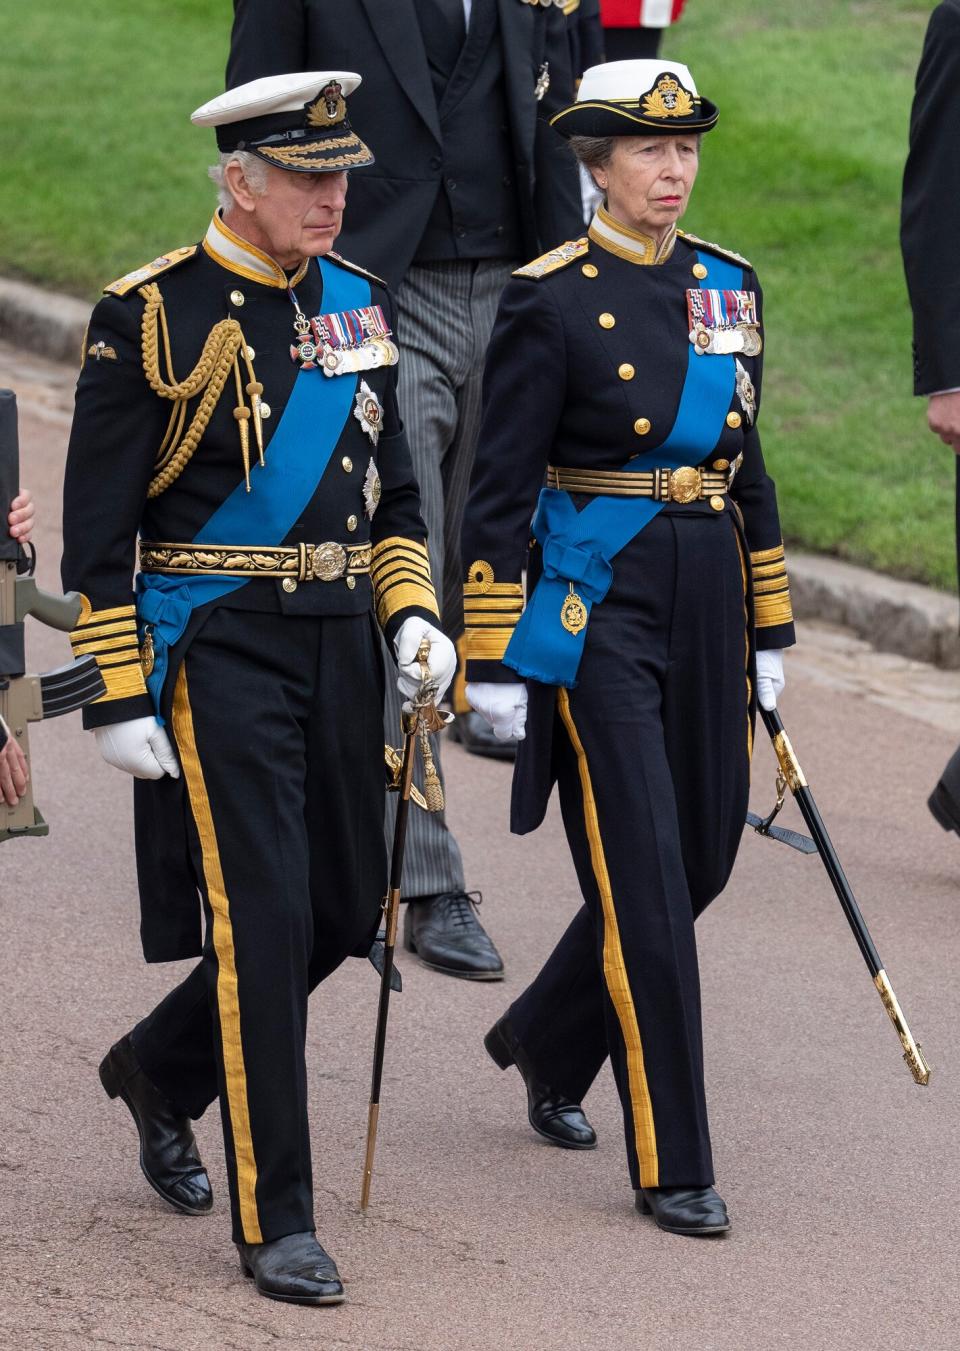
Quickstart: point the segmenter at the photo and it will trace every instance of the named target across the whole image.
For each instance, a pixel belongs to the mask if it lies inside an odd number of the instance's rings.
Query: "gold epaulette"
[[[735,254],[732,249],[721,249],[720,245],[713,245],[709,239],[702,239],[697,235],[692,235],[685,230],[677,230],[677,234],[696,249],[705,249],[710,253],[717,254],[717,258],[729,258],[731,262],[739,262],[741,267],[748,267],[752,269],[753,263],[742,254]]]
[[[196,254],[199,248],[198,244],[178,248],[158,257],[151,262],[121,277],[104,288],[104,293],[124,297],[145,283],[181,264]]]
[[[587,253],[590,246],[588,238],[584,236],[577,240],[567,241],[513,272],[512,276],[538,279],[564,267]]]
[[[678,235],[690,244],[698,249],[703,249],[716,255],[735,262],[744,267],[752,269],[752,265],[748,259],[733,251],[724,248],[712,242],[704,240],[693,234],[678,229]]]
[[[325,257],[351,271],[374,281],[382,287],[387,288],[388,284],[386,281],[358,264],[344,258],[334,251],[329,251]]]

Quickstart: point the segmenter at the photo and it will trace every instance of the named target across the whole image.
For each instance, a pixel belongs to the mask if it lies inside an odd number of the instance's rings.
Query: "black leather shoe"
[[[500,740],[495,736],[492,729],[483,717],[474,710],[460,715],[449,725],[448,734],[452,740],[460,742],[468,752],[482,756],[506,760],[515,760],[518,742],[514,739]]]
[[[475,980],[502,980],[504,975],[503,960],[476,916],[476,905],[480,903],[462,890],[413,899],[407,905],[404,921],[404,946],[430,968],[461,978]]]
[[[652,1215],[660,1229],[675,1234],[694,1236],[707,1236],[724,1234],[731,1226],[725,1203],[713,1187],[690,1188],[680,1187],[638,1189],[635,1193],[635,1205],[640,1214]]]
[[[99,1077],[110,1099],[120,1097],[131,1112],[140,1137],[139,1163],[144,1176],[157,1193],[178,1211],[191,1215],[204,1214],[212,1208],[213,1198],[208,1176],[198,1155],[195,1138],[188,1117],[179,1113],[146,1076],[137,1059],[130,1037],[126,1036],[113,1046],[99,1066]]]
[[[516,1037],[506,1014],[489,1030],[484,1039],[485,1050],[503,1071],[511,1065],[516,1065],[524,1081],[527,1092],[529,1121],[534,1130],[551,1143],[565,1148],[585,1150],[594,1149],[597,1143],[596,1133],[585,1116],[581,1105],[568,1099],[539,1082]]]
[[[241,1269],[245,1276],[254,1280],[258,1293],[274,1300],[311,1305],[325,1305],[342,1303],[345,1297],[337,1266],[316,1239],[313,1231],[288,1235],[274,1241],[258,1244],[237,1243]]]
[[[938,782],[928,800],[928,807],[934,817],[944,830],[953,831],[960,835],[960,749],[957,750],[946,766]]]

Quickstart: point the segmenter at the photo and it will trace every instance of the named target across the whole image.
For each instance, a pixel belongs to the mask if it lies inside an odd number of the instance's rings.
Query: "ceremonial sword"
[[[759,834],[780,840],[805,853],[818,852],[843,909],[884,1006],[896,1030],[903,1048],[903,1057],[916,1083],[925,1087],[929,1082],[931,1070],[910,1030],[808,785],[778,711],[759,708],[778,761],[777,802],[772,812],[764,819],[748,812],[747,821]],[[782,807],[786,788],[791,789],[813,840],[771,824]]]
[[[437,684],[429,675],[430,642],[425,637],[416,653],[421,673],[421,684],[416,694],[403,709],[402,722],[404,737],[399,773],[395,781],[399,795],[393,839],[388,889],[383,905],[385,920],[383,951],[377,962],[381,977],[361,1197],[361,1212],[365,1214],[369,1203],[378,1126],[381,1088],[390,997],[393,986],[394,960],[407,823],[411,798],[416,793],[412,780],[418,738],[424,761],[424,797],[427,811],[443,810],[443,794],[428,737],[452,720],[452,715],[440,713],[436,708]]]
[[[41,675],[25,675],[24,620],[29,614],[48,626],[66,632],[76,627],[81,609],[81,597],[75,591],[60,597],[40,590],[34,578],[35,550],[26,572],[20,572],[26,558],[17,542],[0,526],[0,715],[29,762],[28,723],[72,712],[106,692],[95,657],[88,655]],[[19,454],[16,397],[12,391],[0,389],[0,518],[5,522],[9,504],[18,492]],[[48,835],[49,828],[33,801],[32,779],[28,778],[25,793],[14,807],[0,802],[0,843],[11,838]]]

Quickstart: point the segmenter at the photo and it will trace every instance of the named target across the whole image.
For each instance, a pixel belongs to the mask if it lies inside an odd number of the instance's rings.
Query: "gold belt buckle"
[[[340,543],[329,541],[314,547],[312,552],[311,569],[314,578],[323,581],[333,581],[343,576],[346,570],[348,558],[347,550]]]
[[[667,486],[667,500],[683,504],[691,502],[699,498],[702,494],[702,481],[699,469],[687,466],[681,466],[670,473]]]

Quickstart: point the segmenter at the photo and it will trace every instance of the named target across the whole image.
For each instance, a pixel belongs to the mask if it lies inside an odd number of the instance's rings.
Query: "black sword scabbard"
[[[904,1058],[916,1083],[923,1086],[928,1084],[931,1071],[923,1056],[921,1047],[913,1038],[883,965],[797,758],[778,711],[761,709],[760,713],[771,740],[783,776],[798,805],[878,991],[903,1047]]]

